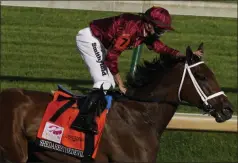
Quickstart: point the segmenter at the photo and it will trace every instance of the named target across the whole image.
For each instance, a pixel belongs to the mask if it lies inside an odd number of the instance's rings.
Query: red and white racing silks
[[[133,14],[126,13],[118,16],[95,20],[90,23],[90,28],[94,36],[99,39],[99,40],[108,51],[105,59],[105,63],[108,67],[110,71],[114,74],[118,73],[118,58],[124,50],[134,48],[138,46],[144,42],[150,50],[153,50],[158,53],[167,53],[173,55],[177,55],[178,51],[167,46],[162,42],[160,40],[156,39],[149,43],[146,42],[146,37],[144,37],[144,25],[141,16]]]

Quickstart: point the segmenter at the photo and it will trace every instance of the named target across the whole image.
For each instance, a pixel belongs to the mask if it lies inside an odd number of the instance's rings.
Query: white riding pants
[[[115,88],[115,82],[113,76],[108,68],[103,62],[105,58],[107,51],[104,47],[99,41],[98,39],[93,36],[89,27],[88,27],[79,31],[77,35],[76,34],[76,39],[77,47],[79,51],[81,56],[85,63],[87,68],[89,71],[94,83],[92,88],[100,88],[103,83],[103,89],[107,91],[110,87]]]

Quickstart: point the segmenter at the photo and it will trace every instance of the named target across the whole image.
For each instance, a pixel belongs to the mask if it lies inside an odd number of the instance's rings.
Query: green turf
[[[214,162],[218,162],[222,163],[229,162],[238,162],[238,148],[237,146],[238,142],[237,138],[237,134],[217,133],[192,132],[177,131],[166,131],[162,137],[161,150],[158,155],[158,162]]]
[[[75,41],[75,36],[80,29],[86,27],[91,20],[119,14],[114,12],[84,11],[56,9],[22,8],[18,7],[1,7],[1,75],[7,75],[29,77],[49,78],[84,79],[90,79],[90,76],[85,67],[77,51]],[[237,26],[236,19],[186,16],[173,16],[173,25],[176,29],[176,32],[165,34],[162,39],[168,45],[184,52],[187,45],[190,45],[195,50],[200,42],[204,42],[205,50],[204,60],[214,72],[220,85],[226,87],[237,89]],[[238,161],[237,156],[237,139],[235,139],[235,134],[226,134],[178,132],[167,132],[163,136],[159,161],[201,162],[214,161]],[[38,83],[23,81],[4,81],[0,83],[2,88],[15,87],[21,87],[31,89],[49,91],[56,88],[56,83]],[[119,68],[124,78],[129,69],[131,59],[132,49],[123,53],[120,59]],[[235,107],[235,114],[237,114],[237,94],[229,92],[227,92],[228,97]],[[150,60],[157,55],[145,48],[143,50],[142,59]],[[179,112],[198,112],[198,109],[181,106]],[[72,85],[62,84],[67,88],[72,89]]]

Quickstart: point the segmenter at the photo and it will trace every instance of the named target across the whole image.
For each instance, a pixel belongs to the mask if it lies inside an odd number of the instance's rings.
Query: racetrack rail
[[[105,11],[126,12],[143,12],[147,9],[152,6],[160,6],[165,8],[169,10],[172,15],[186,15],[201,16],[222,17],[237,18],[237,5],[236,3],[216,2],[192,1],[147,1],[103,1],[103,3],[100,1],[2,1],[0,5],[9,6],[17,6],[32,7],[55,8],[68,9],[91,10]]]
[[[234,116],[229,120],[225,122],[221,123],[217,123],[214,118],[214,117],[206,115],[198,114],[179,113],[175,113],[174,117],[172,119],[169,124],[168,123],[167,129],[184,130],[204,131],[210,131],[229,132],[237,132],[238,130],[237,120],[237,116]]]

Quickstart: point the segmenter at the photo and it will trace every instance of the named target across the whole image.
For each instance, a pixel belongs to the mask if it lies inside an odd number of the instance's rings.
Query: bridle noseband
[[[216,93],[208,96],[207,97],[199,85],[192,72],[191,73],[191,68],[192,68],[204,63],[205,62],[201,61],[194,64],[190,65],[188,65],[187,61],[185,64],[183,73],[181,81],[178,92],[178,98],[180,102],[182,101],[180,96],[182,88],[184,81],[185,80],[186,72],[188,72],[189,76],[190,77],[193,84],[198,94],[203,102],[205,107],[204,109],[207,109],[204,111],[211,112],[215,111],[215,109],[213,109],[212,105],[209,104],[208,101],[209,100],[221,95],[222,95],[226,96],[224,92],[222,91]]]

